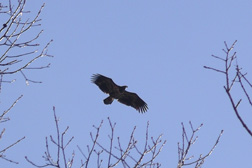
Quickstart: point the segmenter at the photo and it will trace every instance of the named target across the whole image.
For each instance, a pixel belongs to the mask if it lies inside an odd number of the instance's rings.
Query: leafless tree
[[[247,73],[242,73],[242,68],[238,65],[237,56],[236,52],[233,52],[233,49],[237,41],[238,40],[234,41],[232,45],[229,48],[226,42],[224,42],[225,46],[225,50],[224,48],[223,50],[225,54],[224,58],[217,56],[213,55],[211,56],[223,62],[224,68],[220,69],[206,66],[204,66],[204,68],[212,70],[216,72],[218,72],[224,75],[226,83],[225,82],[224,88],[229,99],[231,103],[233,109],[238,119],[249,135],[252,136],[252,132],[250,128],[247,125],[247,124],[241,116],[238,108],[242,101],[242,97],[241,99],[240,97],[238,101],[235,101],[235,97],[233,96],[232,91],[235,86],[241,89],[245,96],[245,98],[250,105],[251,106],[252,106],[252,102],[250,97],[249,94],[249,90],[247,89],[252,89],[252,85],[250,81],[246,78]]]
[[[204,163],[206,158],[210,156],[217,145],[224,131],[222,130],[217,139],[215,143],[209,152],[205,155],[202,155],[202,154],[197,158],[195,160],[193,155],[189,156],[189,152],[198,139],[198,136],[195,136],[195,135],[200,129],[203,125],[202,123],[198,128],[194,129],[192,124],[193,123],[189,122],[191,128],[191,132],[192,132],[190,136],[188,136],[188,134],[185,128],[183,123],[181,123],[182,125],[182,142],[180,143],[178,143],[178,164],[177,168],[181,168],[185,166],[194,165],[195,165],[195,168],[200,168]]]
[[[82,149],[78,145],[78,147],[82,154],[84,158],[82,161],[82,167],[87,168],[92,157],[96,157],[97,168],[100,168],[105,166],[109,168],[115,167],[119,165],[125,168],[131,168],[148,167],[152,168],[156,167],[158,168],[162,165],[154,160],[160,153],[164,146],[166,142],[162,140],[162,134],[155,138],[149,136],[149,122],[147,122],[145,137],[143,148],[143,150],[140,150],[140,145],[135,138],[135,133],[136,127],[134,127],[129,137],[128,143],[126,145],[121,142],[120,137],[115,137],[114,133],[116,124],[111,122],[110,118],[108,118],[110,128],[110,132],[111,132],[108,136],[109,145],[107,146],[103,144],[105,138],[100,138],[100,133],[102,126],[103,122],[102,120],[99,126],[93,126],[96,130],[95,136],[91,131],[90,136],[92,141],[92,145],[87,147],[87,154],[85,155]],[[106,156],[107,160],[103,160]]]
[[[46,163],[43,165],[38,165],[33,162],[34,161],[29,160],[27,156],[25,156],[25,159],[32,165],[36,167],[46,167],[48,166],[60,168],[60,167],[71,168],[73,165],[75,154],[75,152],[73,151],[70,159],[67,160],[66,154],[66,149],[70,143],[71,143],[74,138],[73,135],[65,144],[65,136],[69,128],[68,126],[62,133],[60,132],[59,121],[56,115],[55,108],[53,106],[54,118],[57,133],[55,138],[51,135],[50,134],[50,138],[46,137],[46,149],[45,153],[43,157],[44,158]],[[56,146],[55,151],[56,149],[56,157],[54,158],[55,157],[51,155],[51,149],[53,149],[54,148],[50,147],[49,142],[50,142]]]
[[[7,83],[11,83],[15,81],[14,74],[20,74],[25,79],[27,86],[29,82],[36,83],[42,83],[39,81],[35,81],[27,78],[26,74],[27,70],[48,68],[50,64],[43,66],[35,67],[31,67],[32,64],[43,57],[52,57],[47,52],[48,47],[51,41],[44,46],[41,51],[38,50],[39,44],[37,41],[44,30],[35,31],[38,29],[34,28],[40,26],[39,22],[42,20],[39,17],[43,8],[44,8],[44,3],[35,15],[32,13],[33,17],[31,20],[30,11],[25,10],[26,0],[7,0],[1,2],[0,5],[1,24],[0,27],[0,95],[2,92],[3,84]],[[0,118],[1,129],[0,138],[0,142],[5,140],[3,136],[5,132],[4,123],[10,120],[10,119],[7,115],[16,104],[22,97],[24,95],[20,95],[12,104],[11,102],[8,109],[0,109]],[[6,151],[14,146],[25,138],[24,136],[8,146],[0,148],[0,158],[8,161],[17,164],[18,162],[8,159],[6,155]],[[10,79],[6,79],[7,75],[12,77]]]
[[[87,155],[85,155],[82,149],[78,146],[77,146],[79,150],[84,158],[80,163],[80,167],[85,168],[89,167],[91,161],[92,163],[92,168],[96,162],[98,168],[105,167],[111,168],[120,165],[126,168],[136,168],[143,167],[158,168],[162,165],[154,160],[157,158],[166,142],[167,141],[162,141],[162,134],[156,138],[150,137],[148,132],[149,126],[149,121],[147,124],[145,136],[145,142],[141,151],[139,147],[138,142],[135,138],[135,133],[136,127],[134,127],[129,137],[128,143],[124,146],[119,137],[115,138],[115,127],[116,123],[112,123],[108,117],[108,121],[111,133],[108,136],[107,143],[108,141],[109,145],[104,145],[104,138],[100,136],[103,121],[102,120],[98,127],[93,126],[96,131],[94,136],[91,131],[90,135],[92,142],[91,146],[87,145]],[[71,137],[65,144],[65,135],[69,128],[68,126],[61,134],[57,117],[54,109],[54,117],[56,128],[57,133],[55,138],[50,134],[50,138],[46,137],[46,150],[43,157],[45,159],[45,163],[43,165],[39,165],[32,161],[26,156],[25,158],[32,166],[40,168],[41,167],[54,167],[61,168],[59,167],[71,168],[74,162],[75,154],[74,149],[71,156],[68,160],[66,156],[67,152],[66,149],[75,137]],[[57,154],[56,156],[52,156],[51,153]],[[55,145],[54,147],[50,146],[50,143]],[[55,152],[51,152],[54,148]],[[109,158],[105,160],[104,158]]]
[[[19,163],[13,160],[8,158],[5,154],[5,152],[6,152],[11,148],[17,144],[24,139],[26,138],[24,137],[23,137],[19,139],[7,146],[0,148],[0,158],[10,162],[13,163],[17,164]],[[10,107],[1,114],[0,119],[0,124],[4,123],[5,122],[11,120],[7,117],[4,116],[15,106],[15,104],[22,98],[22,94]],[[4,140],[4,137],[3,136],[6,130],[5,128],[1,128],[0,138],[0,142]]]
[[[45,66],[33,67],[30,66],[33,62],[43,57],[51,57],[51,55],[48,55],[47,52],[48,47],[51,41],[43,47],[42,51],[39,52],[37,48],[40,44],[35,41],[40,37],[41,33],[42,35],[43,30],[41,30],[34,35],[33,28],[40,26],[39,22],[42,20],[39,17],[43,8],[44,8],[45,4],[42,5],[40,9],[37,13],[34,18],[30,19],[30,17],[28,14],[31,12],[25,10],[26,0],[19,0],[14,2],[18,6],[13,5],[11,0],[8,0],[6,5],[1,3],[0,10],[0,14],[4,16],[5,20],[0,31],[1,36],[0,37],[1,56],[0,57],[0,68],[1,81],[4,83],[3,76],[9,74],[14,74],[20,72],[26,81],[27,85],[29,82],[38,83],[38,81],[34,81],[27,78],[25,74],[25,70],[49,68],[50,64]],[[30,36],[30,38],[26,38]]]
[[[91,145],[87,145],[87,151],[83,151],[79,145],[77,146],[83,157],[80,164],[81,168],[95,167],[99,168],[104,167],[110,168],[119,166],[126,168],[160,168],[162,164],[156,161],[156,160],[166,143],[166,140],[162,141],[162,134],[155,138],[149,136],[149,121],[147,123],[144,141],[140,141],[136,140],[135,135],[136,127],[134,127],[126,144],[120,140],[120,137],[116,137],[115,130],[116,123],[111,122],[110,118],[108,118],[108,122],[110,130],[107,141],[101,134],[102,133],[103,119],[98,126],[93,126],[96,132],[90,132]],[[71,156],[67,160],[67,153],[66,149],[75,137],[71,137],[65,144],[65,135],[69,127],[67,127],[61,134],[58,121],[54,107],[54,117],[57,133],[55,139],[51,134],[50,139],[46,136],[46,150],[43,157],[45,160],[45,164],[39,165],[30,160],[27,156],[25,158],[32,166],[40,168],[41,167],[59,167],[71,168],[73,165],[75,157],[75,152],[73,151]],[[224,131],[222,130],[213,146],[206,155],[200,154],[195,160],[193,155],[189,157],[190,151],[198,138],[197,133],[203,125],[202,123],[198,128],[194,129],[192,123],[189,122],[191,130],[190,136],[183,123],[182,124],[182,142],[178,144],[178,163],[177,168],[181,168],[185,166],[195,165],[195,168],[199,168],[203,165],[205,161],[212,153],[216,147]],[[55,148],[49,145],[49,142],[57,147]],[[56,155],[52,157],[51,153]],[[51,152],[54,148],[55,152]]]

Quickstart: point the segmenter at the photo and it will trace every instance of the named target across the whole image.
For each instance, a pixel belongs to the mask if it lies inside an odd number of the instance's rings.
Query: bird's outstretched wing
[[[120,102],[124,104],[132,107],[139,111],[139,112],[143,113],[147,111],[148,109],[148,107],[146,103],[135,93],[133,93],[125,91],[120,97],[118,100]]]
[[[119,86],[118,88],[118,85],[115,84],[112,79],[99,74],[95,74],[91,77],[91,81],[97,85],[102,91],[108,94],[114,92],[116,91],[114,90],[118,90]]]

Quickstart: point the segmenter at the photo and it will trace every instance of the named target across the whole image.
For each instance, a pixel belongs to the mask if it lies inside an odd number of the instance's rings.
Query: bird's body
[[[109,94],[109,98],[108,96],[105,100],[104,98],[104,104],[110,104],[112,103],[114,99],[116,99],[120,102],[124,104],[132,107],[142,113],[146,112],[148,108],[146,103],[135,93],[129,92],[125,90],[128,87],[126,86],[119,86],[114,83],[112,79],[99,74],[94,74],[92,77],[92,82],[96,84],[103,92]]]

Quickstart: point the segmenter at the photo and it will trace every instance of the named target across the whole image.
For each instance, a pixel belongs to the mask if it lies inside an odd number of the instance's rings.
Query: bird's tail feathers
[[[108,97],[102,101],[104,101],[104,105],[105,103],[107,105],[112,103],[114,99],[113,98],[109,96],[110,97]]]

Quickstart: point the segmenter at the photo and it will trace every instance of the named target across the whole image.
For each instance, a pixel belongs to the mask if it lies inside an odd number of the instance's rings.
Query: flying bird
[[[110,104],[112,103],[114,99],[116,99],[121,103],[134,108],[138,111],[142,113],[146,112],[148,108],[147,104],[135,93],[129,92],[125,90],[128,87],[126,86],[118,86],[118,85],[114,83],[112,79],[102,75],[98,74],[94,74],[91,78],[91,81],[99,87],[104,93],[109,94],[109,96],[103,100],[106,105]]]

